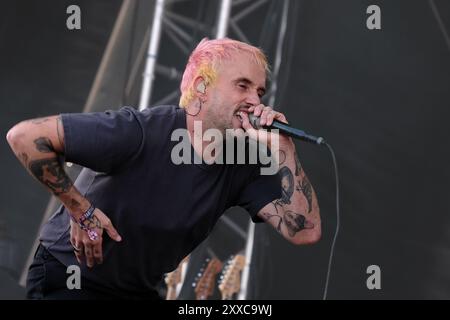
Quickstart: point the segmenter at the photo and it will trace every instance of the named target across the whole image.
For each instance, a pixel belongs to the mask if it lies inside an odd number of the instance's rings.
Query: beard
[[[207,128],[215,128],[221,131],[225,136],[225,129],[242,129],[242,124],[240,116],[238,116],[238,112],[242,110],[247,110],[249,106],[245,104],[231,105],[221,97],[215,96],[211,98],[211,104],[206,114],[207,124],[206,122]]]

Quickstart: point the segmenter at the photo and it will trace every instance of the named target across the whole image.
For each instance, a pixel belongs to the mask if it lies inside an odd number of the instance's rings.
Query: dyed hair
[[[266,56],[261,49],[242,42],[227,38],[211,40],[204,37],[191,54],[185,69],[180,86],[181,93],[180,106],[185,107],[194,99],[195,93],[193,88],[196,77],[201,76],[205,79],[205,85],[213,84],[217,78],[217,71],[221,61],[231,59],[234,53],[239,53],[244,52],[249,53],[256,63],[263,67],[268,76],[270,71]]]

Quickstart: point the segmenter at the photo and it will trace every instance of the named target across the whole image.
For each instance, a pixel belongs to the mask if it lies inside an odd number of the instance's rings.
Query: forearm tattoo
[[[37,150],[43,153],[49,153],[54,152],[54,148],[52,144],[51,140],[45,137],[41,137],[34,140],[34,141]]]
[[[275,201],[271,203],[274,205],[276,213],[262,212],[263,218],[267,221],[273,219],[277,219],[275,226],[276,230],[281,234],[282,232],[281,228],[282,224],[284,224],[288,233],[289,237],[294,237],[297,233],[305,229],[314,229],[314,224],[306,219],[304,215],[294,212],[290,210],[284,210],[282,217],[279,213],[277,207],[278,204]]]
[[[307,177],[305,175],[302,180],[298,182],[298,185],[296,186],[296,190],[303,193],[308,203],[308,213],[310,213],[312,209],[312,187]]]
[[[297,154],[298,153],[294,152],[295,164],[295,176],[299,176],[302,170],[302,167]]]
[[[266,212],[262,212],[263,218],[267,221],[268,221],[273,218],[277,219],[276,227],[275,227],[277,231],[281,234],[281,225],[283,221],[282,217],[279,215],[277,207],[277,203],[278,202],[274,201],[272,203],[275,209],[276,213],[277,214],[273,214]]]
[[[56,195],[68,192],[73,184],[72,182],[64,170],[62,165],[57,156],[53,158],[42,159],[31,161],[29,162],[28,167],[30,171],[38,180],[44,184]],[[54,148],[50,139],[46,137],[39,137],[33,141],[37,150],[42,153],[55,153]]]
[[[79,208],[81,205],[77,200],[73,199],[71,199],[70,203],[70,207],[73,208]]]
[[[301,214],[296,213],[289,210],[285,210],[284,215],[284,219],[283,219],[287,229],[288,233],[291,237],[294,237],[296,233],[302,230],[306,229],[310,229],[314,228],[314,224],[306,220],[305,216]]]
[[[282,226],[283,224],[289,236],[294,237],[299,232],[306,229],[314,229],[314,224],[307,219],[305,215],[288,209],[286,206],[292,203],[291,199],[294,193],[294,188],[303,194],[306,199],[308,204],[307,213],[310,213],[312,209],[312,187],[306,175],[302,174],[302,170],[303,170],[297,155],[295,151],[294,155],[295,161],[295,181],[291,169],[287,166],[283,166],[279,171],[281,182],[282,195],[280,199],[273,201],[272,204],[275,208],[275,212],[261,212],[263,217],[266,221],[276,219],[273,224],[278,232],[282,234]],[[278,205],[282,209],[278,211]]]
[[[282,196],[280,200],[279,198],[279,204],[281,205],[286,204],[290,204],[291,202],[291,198],[293,194],[294,190],[294,178],[290,169],[286,166],[285,166],[280,169],[279,173],[281,180],[282,192]]]
[[[69,191],[73,184],[72,182],[64,170],[62,164],[58,160],[58,158],[52,158],[48,159],[42,159],[29,162],[29,169],[32,174],[41,182],[51,189],[54,195],[58,195]]]

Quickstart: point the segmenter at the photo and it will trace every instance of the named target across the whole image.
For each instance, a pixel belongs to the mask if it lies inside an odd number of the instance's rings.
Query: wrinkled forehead
[[[267,75],[265,66],[262,61],[259,61],[253,54],[245,52],[238,52],[233,54],[230,58],[221,60],[217,66],[217,72],[219,76],[223,76],[231,78],[247,78],[260,85],[265,85]]]

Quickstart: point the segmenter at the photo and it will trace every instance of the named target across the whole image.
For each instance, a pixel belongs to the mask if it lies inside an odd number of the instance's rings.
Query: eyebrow
[[[249,85],[254,85],[254,84],[250,79],[243,77],[236,79],[235,82],[236,83],[243,82]],[[261,91],[261,96],[263,96],[266,92],[266,91],[265,87],[258,87],[257,90],[260,91]]]

